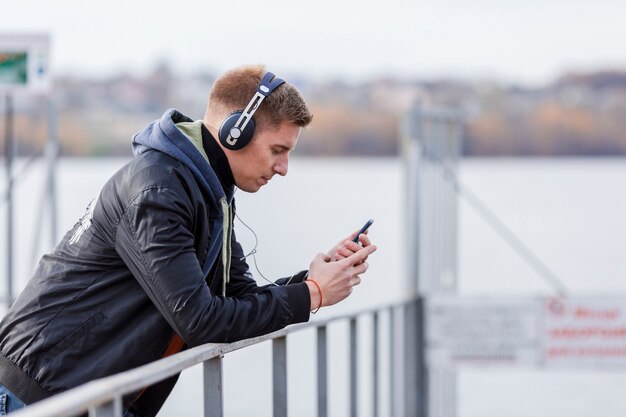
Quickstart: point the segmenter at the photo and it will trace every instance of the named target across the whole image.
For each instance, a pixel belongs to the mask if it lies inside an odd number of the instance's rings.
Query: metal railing
[[[390,305],[366,310],[322,320],[296,325],[265,335],[228,344],[206,344],[116,375],[96,380],[34,404],[12,414],[16,417],[68,417],[88,412],[90,417],[123,417],[122,397],[177,374],[194,365],[203,364],[203,403],[205,417],[224,416],[223,357],[228,353],[267,341],[272,341],[273,417],[287,417],[287,336],[298,331],[315,328],[317,332],[317,416],[328,417],[328,393],[327,328],[330,323],[345,320],[349,321],[349,346],[350,350],[349,373],[349,416],[357,417],[358,390],[357,385],[360,370],[357,366],[358,346],[358,321],[365,316],[372,316],[372,389],[371,396],[373,416],[379,416],[381,389],[379,382],[379,369],[380,351],[377,346],[381,340],[379,325],[381,313],[388,312],[389,362],[389,411],[382,414],[392,416],[413,413],[415,400],[419,395],[416,384],[423,380],[423,364],[415,361],[423,339],[423,307],[421,298],[413,298]],[[404,346],[403,361],[399,363],[394,348],[399,345]],[[403,389],[398,390],[399,372],[404,378]],[[397,332],[401,319],[404,325],[404,332]],[[405,405],[401,410],[398,402],[401,395]]]

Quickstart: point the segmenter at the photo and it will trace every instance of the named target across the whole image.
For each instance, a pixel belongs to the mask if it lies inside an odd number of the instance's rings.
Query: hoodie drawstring
[[[232,207],[227,202],[226,198],[219,199],[223,215],[223,225],[222,254],[223,272],[222,295],[226,297],[226,287],[230,280],[231,252],[231,241],[233,225],[233,218]]]

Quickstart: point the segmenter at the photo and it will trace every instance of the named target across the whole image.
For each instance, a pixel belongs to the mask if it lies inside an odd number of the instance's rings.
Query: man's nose
[[[288,157],[284,157],[286,158],[282,158],[274,165],[274,170],[277,174],[282,176],[286,176],[288,171]]]

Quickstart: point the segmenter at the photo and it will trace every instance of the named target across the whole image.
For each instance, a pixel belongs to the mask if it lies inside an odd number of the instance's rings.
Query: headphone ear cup
[[[237,121],[243,112],[241,111],[237,111],[230,114],[223,122],[219,130],[218,135],[220,143],[226,148],[230,150],[239,150],[246,146],[253,138],[255,129],[255,119],[252,117],[238,138],[231,138],[231,144],[227,140],[230,135],[231,130],[235,125]]]

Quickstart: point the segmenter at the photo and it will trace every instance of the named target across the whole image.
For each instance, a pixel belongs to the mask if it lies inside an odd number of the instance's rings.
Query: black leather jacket
[[[43,257],[32,279],[0,323],[0,382],[28,404],[92,380],[136,367],[161,358],[176,334],[190,347],[210,342],[230,342],[271,332],[290,324],[308,320],[310,307],[309,291],[300,274],[287,286],[258,287],[248,271],[241,246],[232,236],[231,280],[223,297],[220,254],[222,238],[221,221],[215,199],[199,186],[191,170],[183,163],[160,151],[148,150],[137,157],[113,176],[79,222],[67,234],[53,252]],[[175,378],[148,389],[136,403],[133,395],[126,399],[126,407],[133,403],[137,416],[155,415],[175,382]],[[211,267],[208,274],[201,269],[208,262]]]

